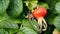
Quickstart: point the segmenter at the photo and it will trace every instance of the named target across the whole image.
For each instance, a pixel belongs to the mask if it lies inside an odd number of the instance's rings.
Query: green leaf
[[[0,34],[10,34],[8,32],[3,29],[0,29]]]
[[[49,8],[48,4],[47,4],[43,2],[40,2],[37,4],[47,9],[49,9]]]
[[[10,15],[8,16],[14,17],[18,17],[21,13],[23,10],[23,4],[22,0],[10,0],[10,2],[9,6],[7,10],[9,12],[6,12]]]
[[[33,8],[35,8],[37,6],[38,0],[29,0],[25,1],[26,5],[29,9],[29,10],[33,10]]]
[[[21,20],[20,19],[8,18],[10,19],[5,20],[11,23],[21,24]]]
[[[26,0],[29,1],[39,1],[37,0]]]
[[[28,27],[32,28],[32,26],[29,21],[30,20],[24,19],[22,21],[22,26]]]
[[[39,26],[36,20],[33,19],[30,21],[29,22],[34,30],[37,32],[39,32]]]
[[[22,25],[23,26],[28,27],[33,29],[34,30],[38,32],[39,30],[39,26],[36,20],[33,20],[35,19],[28,21],[30,20],[24,19],[23,18]]]
[[[60,32],[60,15],[58,16],[54,19],[54,25]]]
[[[0,22],[6,21],[12,23],[17,23],[21,24],[21,20],[19,19],[10,18],[7,14],[2,14],[4,15],[0,15]]]
[[[34,30],[28,27],[22,27],[20,30],[26,34],[37,34]]]
[[[0,14],[4,14],[6,12],[6,8],[7,9],[9,4],[9,0],[0,0]]]
[[[13,34],[17,32],[19,30],[17,29],[5,29],[10,33],[8,34]]]
[[[58,14],[60,14],[60,2],[58,2],[57,4],[56,2],[55,8]]]
[[[3,28],[15,29],[18,29],[18,25],[14,23],[5,22],[4,24],[4,22],[1,24]]]
[[[17,32],[18,30],[18,25],[14,23],[11,23],[3,21],[4,22],[0,23],[0,28],[4,28],[9,31],[9,34],[12,34]]]
[[[2,14],[4,15],[0,15],[0,24],[4,21],[8,19],[9,17],[8,18],[7,14]]]
[[[24,32],[20,31],[19,31],[15,34],[26,34]]]
[[[9,28],[14,29],[18,29],[18,25],[14,23],[11,23],[5,20],[4,20],[0,22],[0,28]]]
[[[12,22],[12,23],[8,21],[9,19],[7,15],[2,15],[4,16],[0,16],[0,28],[7,28],[18,29],[18,25],[17,24]]]

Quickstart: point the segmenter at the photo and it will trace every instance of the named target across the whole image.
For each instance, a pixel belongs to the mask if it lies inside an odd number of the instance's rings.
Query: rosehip
[[[38,23],[40,27],[40,34],[42,31],[46,31],[47,27],[47,26],[46,22],[44,18],[47,13],[47,10],[43,7],[38,7],[34,10],[33,10],[32,14],[38,21]],[[42,27],[43,25],[44,29],[42,29]]]
[[[42,7],[38,7],[37,9],[33,10],[32,15],[33,13],[33,15],[37,20],[39,17],[43,17],[47,14],[47,10],[46,9]]]

